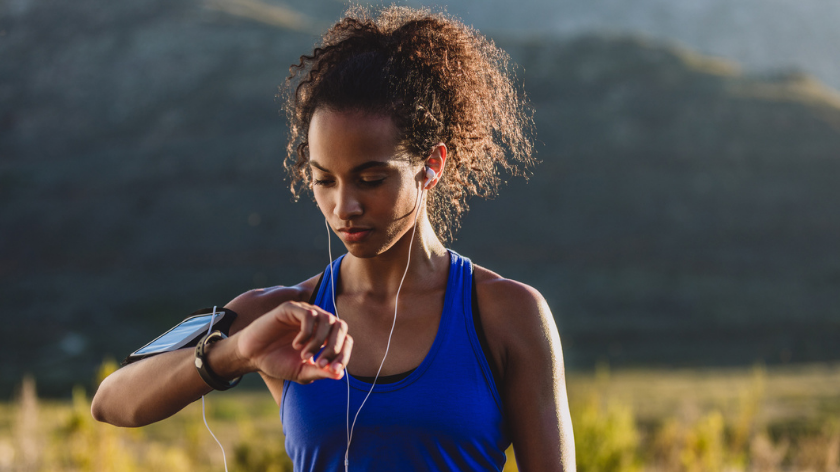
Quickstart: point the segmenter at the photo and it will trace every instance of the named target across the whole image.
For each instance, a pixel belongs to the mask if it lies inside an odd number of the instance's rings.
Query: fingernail
[[[304,360],[308,360],[312,358],[313,356],[313,354],[309,352],[306,352],[304,356]]]
[[[334,363],[332,367],[333,371],[334,371],[337,373],[342,371],[343,369],[343,365],[340,363]]]
[[[320,367],[324,367],[327,366],[328,362],[326,359],[323,359],[319,361],[319,363]]]

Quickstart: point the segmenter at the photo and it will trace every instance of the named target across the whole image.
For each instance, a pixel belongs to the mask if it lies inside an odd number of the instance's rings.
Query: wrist
[[[207,385],[217,390],[226,390],[237,385],[243,375],[247,373],[236,361],[236,356],[231,355],[231,344],[229,339],[220,332],[216,331],[201,339],[196,347],[194,355],[194,362],[199,374]]]
[[[237,373],[246,374],[244,373],[259,372],[255,361],[249,356],[243,353],[242,345],[242,334],[241,332],[231,336],[228,340],[228,342],[231,347],[231,361]]]
[[[241,333],[237,333],[227,339],[227,343],[230,348],[230,361],[233,375],[243,375],[258,371],[255,362],[248,356],[242,353],[242,346],[240,346],[242,339]]]
[[[240,334],[237,333],[217,342],[213,345],[209,353],[209,361],[214,370],[224,377],[230,379],[244,375],[256,371],[251,360],[242,354],[239,346]],[[218,364],[219,368],[215,369]]]

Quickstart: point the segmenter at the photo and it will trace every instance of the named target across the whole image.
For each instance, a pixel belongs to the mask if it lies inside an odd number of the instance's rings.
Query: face
[[[351,254],[358,257],[372,257],[386,251],[411,230],[419,185],[424,174],[422,163],[412,164],[399,148],[398,132],[390,117],[367,114],[355,111],[344,112],[318,109],[311,120],[308,136],[310,163],[314,196],[318,205],[332,229],[338,234]]]

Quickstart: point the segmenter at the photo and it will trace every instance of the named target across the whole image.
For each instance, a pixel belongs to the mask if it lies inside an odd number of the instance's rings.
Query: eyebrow
[[[351,173],[357,173],[372,168],[386,168],[391,167],[388,162],[380,161],[369,161],[359,165],[355,167],[350,170]],[[309,163],[311,166],[316,168],[322,171],[328,173],[332,172],[320,165],[314,160],[310,160]]]

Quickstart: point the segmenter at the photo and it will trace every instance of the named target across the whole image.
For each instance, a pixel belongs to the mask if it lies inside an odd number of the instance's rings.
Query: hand
[[[324,378],[341,379],[344,374],[344,368],[349,360],[354,340],[347,334],[347,323],[318,307],[302,302],[286,302],[254,321],[237,335],[237,348],[240,355],[251,365],[252,369],[271,377],[305,383]],[[317,359],[313,358],[323,346],[323,350]]]

